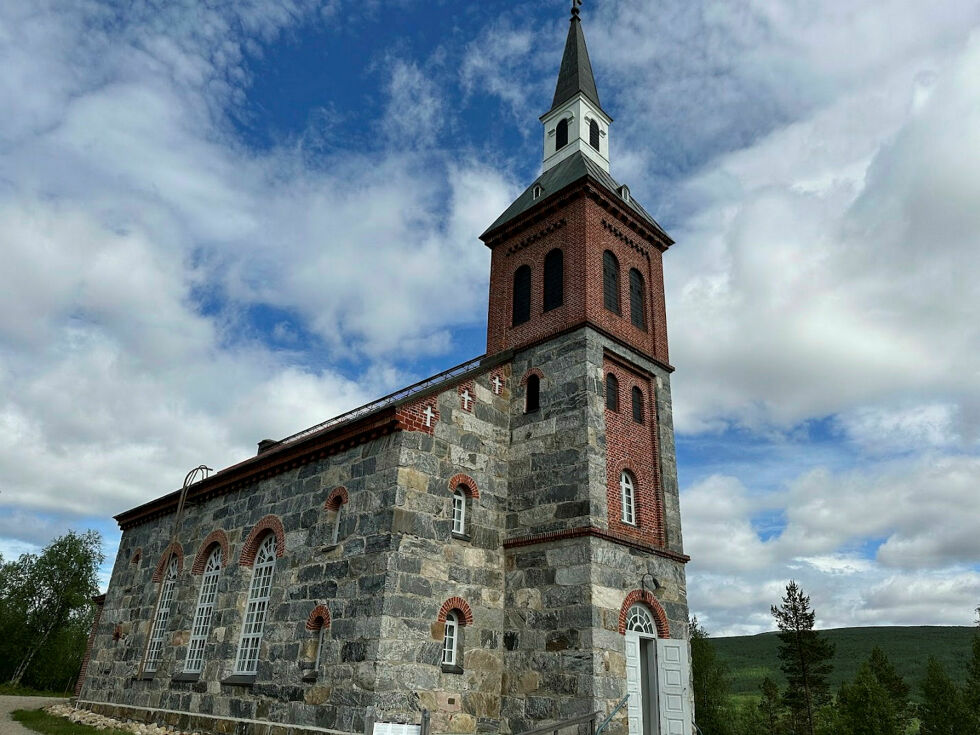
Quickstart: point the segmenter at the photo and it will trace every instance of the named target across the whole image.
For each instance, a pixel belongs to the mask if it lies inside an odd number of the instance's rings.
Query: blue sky
[[[484,352],[488,256],[477,236],[540,171],[540,115],[549,108],[567,26],[568,2],[289,1],[76,3],[6,0],[0,12],[0,348],[0,552],[7,557],[35,549],[66,528],[99,528],[111,558],[119,537],[110,516],[176,487],[193,465],[225,466],[253,453],[256,441],[293,432]],[[665,259],[679,467],[692,609],[715,635],[771,629],[768,607],[792,576],[811,594],[820,625],[969,624],[980,598],[980,535],[975,533],[980,469],[980,251],[980,9],[965,0],[925,5],[911,0],[746,2],[587,0],[582,13],[603,106],[612,114],[612,171],[678,240]]]

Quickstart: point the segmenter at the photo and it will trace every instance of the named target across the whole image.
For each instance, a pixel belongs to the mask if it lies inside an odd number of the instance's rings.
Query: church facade
[[[417,732],[420,724],[433,733],[515,733],[597,712],[601,719],[630,696],[607,730],[614,735],[688,735],[692,730],[686,590],[673,435],[662,261],[672,239],[609,173],[609,117],[600,105],[576,4],[551,109],[544,117],[544,172],[481,237],[492,253],[486,355],[292,437],[260,443],[258,455],[117,517],[123,536],[79,684],[79,705],[106,714],[219,732]]]

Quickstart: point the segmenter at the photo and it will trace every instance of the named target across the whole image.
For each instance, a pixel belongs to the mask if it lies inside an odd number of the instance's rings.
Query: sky
[[[549,109],[567,27],[567,0],[463,2],[446,0],[149,0],[3,0],[0,16],[0,550],[7,559],[36,550],[68,528],[101,530],[111,563],[120,535],[111,516],[179,487],[187,470],[203,463],[218,469],[252,455],[259,439],[283,437],[484,352],[489,254],[477,237],[540,172],[542,135],[537,117]],[[980,594],[980,6],[972,0],[660,0],[586,0],[581,12],[603,107],[616,119],[610,130],[612,172],[677,240],[665,257],[674,410],[690,606],[711,635],[749,634],[775,628],[769,610],[792,578],[810,595],[818,626],[972,624]]]

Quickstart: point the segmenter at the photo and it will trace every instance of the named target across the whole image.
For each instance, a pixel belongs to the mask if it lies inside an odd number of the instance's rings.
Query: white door
[[[643,714],[640,634],[633,631],[626,631],[625,636],[625,652],[628,700],[627,707],[629,735],[643,735]]]
[[[657,639],[657,675],[660,706],[660,735],[689,735],[692,731],[692,718],[689,693],[690,676],[688,647],[687,640]],[[630,735],[634,735],[631,722]]]

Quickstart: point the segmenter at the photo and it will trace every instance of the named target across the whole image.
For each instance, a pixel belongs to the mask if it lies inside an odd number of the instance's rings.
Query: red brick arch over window
[[[459,623],[464,626],[472,624],[473,620],[473,616],[471,608],[465,600],[459,597],[452,597],[444,602],[438,614],[437,621],[444,624],[447,616],[452,610],[458,610],[461,614]]]
[[[259,547],[260,542],[268,532],[272,532],[276,537],[275,552],[277,558],[281,558],[285,551],[285,535],[281,520],[276,515],[267,515],[256,523],[245,542],[239,560],[240,566],[251,567],[253,563]]]
[[[157,565],[152,577],[152,581],[157,583],[162,582],[165,572],[172,556],[176,556],[178,574],[182,572],[184,556],[183,550],[180,544],[176,542],[171,542],[164,550]]]
[[[227,566],[229,558],[229,542],[227,536],[224,531],[220,529],[216,529],[209,534],[201,545],[194,560],[191,571],[195,576],[203,573],[213,545],[218,545],[221,550],[221,567]]]
[[[339,510],[340,506],[349,502],[349,495],[347,489],[342,486],[338,486],[331,491],[325,503],[324,508],[333,511]]]
[[[525,373],[522,377],[520,383],[521,386],[526,386],[528,378],[532,375],[538,376],[539,380],[544,380],[544,374],[540,369],[536,368],[532,368]]]
[[[477,484],[470,476],[462,473],[458,473],[451,478],[449,482],[449,486],[450,492],[454,492],[461,484],[465,489],[465,493],[471,498],[479,498],[480,496]]]
[[[313,631],[317,631],[323,628],[329,628],[331,621],[329,610],[322,604],[316,606],[311,612],[306,623],[307,630]]]
[[[656,624],[658,637],[666,639],[670,637],[669,626],[665,612],[659,602],[650,592],[641,590],[633,590],[626,597],[621,608],[619,618],[619,633],[624,634],[626,630],[626,624],[630,607],[638,602],[642,602],[648,607],[652,614]]]

